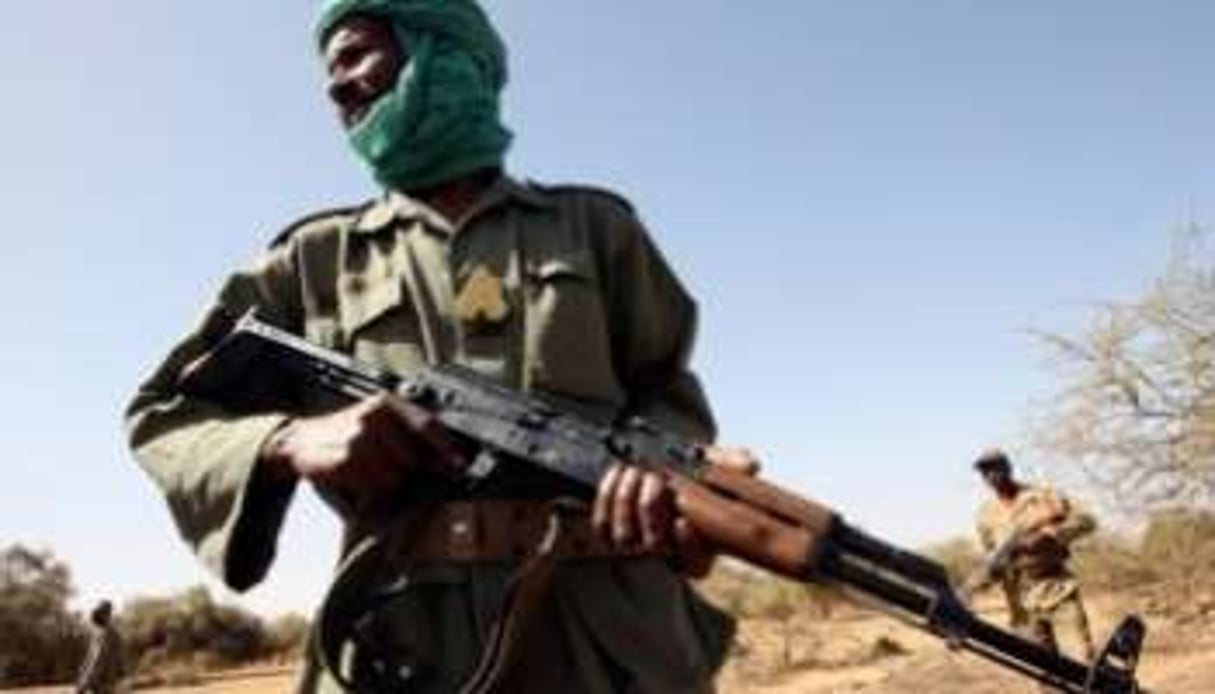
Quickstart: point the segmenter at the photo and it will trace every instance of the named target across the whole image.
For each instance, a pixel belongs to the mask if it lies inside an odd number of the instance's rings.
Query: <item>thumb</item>
[[[761,464],[759,458],[751,449],[744,447],[710,445],[705,448],[705,459],[711,464],[728,468],[747,475],[754,476],[761,470]]]

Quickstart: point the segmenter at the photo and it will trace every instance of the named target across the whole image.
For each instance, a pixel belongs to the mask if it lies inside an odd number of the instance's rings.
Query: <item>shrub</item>
[[[0,552],[0,686],[20,686],[68,681],[73,678],[87,647],[87,631],[80,616],[68,610],[67,603],[74,591],[69,568],[49,552],[31,550],[20,545],[13,545]]]
[[[963,581],[979,568],[984,558],[977,545],[966,537],[954,537],[936,544],[930,545],[923,550],[924,554],[940,563],[945,569],[951,580],[956,584]]]
[[[284,659],[302,656],[306,647],[310,629],[310,624],[307,618],[296,613],[290,613],[277,618],[268,626],[268,635],[267,650],[271,654]]]
[[[220,667],[245,664],[265,657],[271,653],[269,632],[259,617],[238,608],[215,603],[206,588],[199,586],[173,597],[153,597],[136,599],[127,605],[120,616],[120,627],[125,637],[133,660],[143,669],[171,662],[195,658],[202,667]]]

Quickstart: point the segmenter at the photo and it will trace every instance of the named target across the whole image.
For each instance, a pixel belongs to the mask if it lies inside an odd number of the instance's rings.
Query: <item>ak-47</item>
[[[1053,505],[1044,512],[1039,512],[1027,517],[1016,518],[1010,529],[1001,536],[984,556],[978,566],[968,574],[958,589],[959,596],[968,602],[974,594],[990,586],[1003,576],[1027,541],[1032,542],[1037,534],[1053,524],[1063,521],[1068,513],[1066,505]]]
[[[501,460],[513,457],[595,489],[602,475],[617,461],[646,466],[667,475],[679,513],[719,551],[798,582],[834,582],[874,600],[885,609],[943,640],[1064,692],[1096,694],[1131,694],[1140,691],[1134,673],[1146,628],[1136,615],[1125,618],[1093,663],[1083,663],[1001,629],[970,611],[953,589],[942,565],[870,535],[845,522],[834,510],[750,475],[706,463],[702,448],[637,418],[607,427],[573,415],[540,398],[503,387],[470,370],[452,365],[434,365],[405,377],[387,373],[259,321],[252,313],[243,316],[210,354],[184,375],[182,387],[204,395],[232,387],[232,374],[249,374],[279,390],[348,401],[386,392],[430,411],[451,433],[480,451],[467,468],[457,472],[472,483],[490,476]]]
[[[967,575],[958,590],[959,596],[965,600],[969,600],[974,594],[992,584],[1006,570],[1016,551],[1021,545],[1029,532],[1026,528],[1016,527],[1011,531],[1005,534],[990,551],[985,554],[977,567]]]

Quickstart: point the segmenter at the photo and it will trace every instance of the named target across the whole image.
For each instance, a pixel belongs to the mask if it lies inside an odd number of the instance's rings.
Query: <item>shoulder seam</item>
[[[600,196],[614,201],[624,208],[631,214],[636,214],[636,210],[631,201],[622,194],[608,188],[593,185],[572,183],[550,184],[544,184],[529,180],[530,185],[544,192],[560,193],[565,192],[577,192]]]
[[[352,205],[336,207],[319,210],[308,214],[294,221],[273,237],[267,248],[275,248],[287,242],[297,232],[311,223],[327,217],[349,216],[359,212],[366,208],[370,201]]]

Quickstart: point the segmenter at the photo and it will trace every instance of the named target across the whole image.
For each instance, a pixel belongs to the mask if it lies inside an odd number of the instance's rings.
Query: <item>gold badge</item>
[[[464,321],[469,322],[485,321],[491,323],[498,323],[505,319],[509,311],[509,307],[506,301],[502,281],[482,265],[477,265],[465,281],[455,301],[456,314]]]

